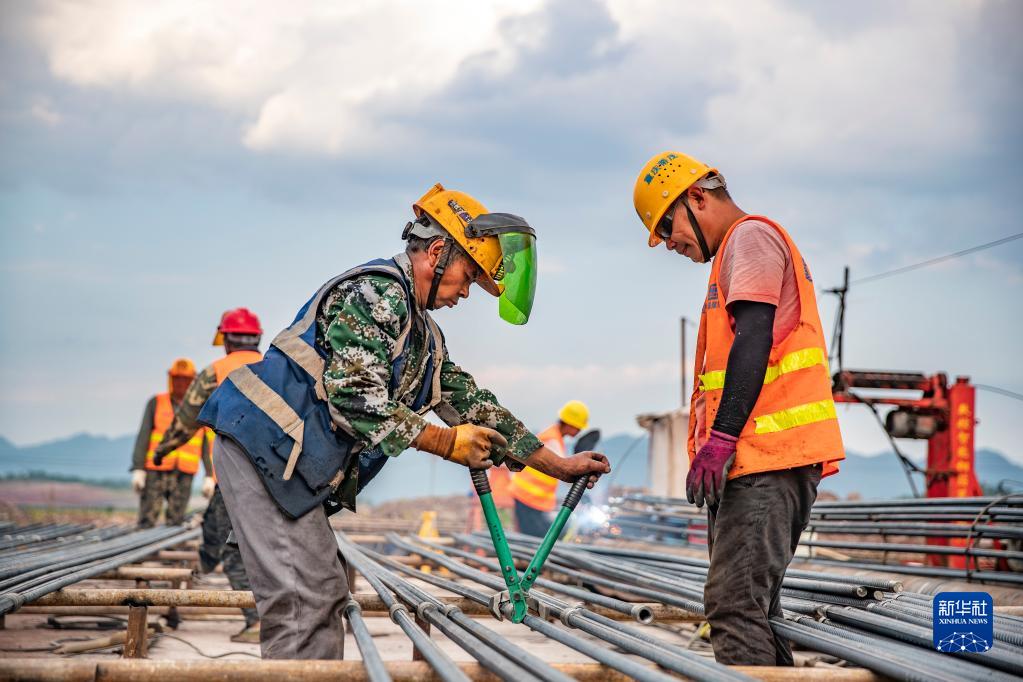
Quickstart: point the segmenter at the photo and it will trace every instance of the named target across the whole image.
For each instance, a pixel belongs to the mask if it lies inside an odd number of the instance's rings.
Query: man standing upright
[[[188,440],[197,429],[206,430],[197,422],[197,416],[209,397],[234,369],[259,361],[263,357],[258,348],[263,333],[258,317],[246,308],[224,311],[212,344],[224,347],[225,355],[208,366],[191,382],[174,414],[172,423],[155,449],[154,459],[157,463],[172,452],[180,443]],[[210,574],[222,560],[225,574],[234,590],[249,590],[250,584],[237,546],[226,542],[231,530],[231,521],[218,486],[211,457],[207,456],[204,460],[207,475],[203,485],[203,494],[209,501],[203,517],[203,543],[199,551],[201,572]],[[255,609],[242,609],[246,624],[242,631],[231,637],[232,641],[254,643],[259,641],[259,619]]]
[[[556,508],[558,480],[534,469],[528,468],[513,475],[510,489],[514,504],[516,522],[521,533],[538,537],[543,537],[550,527],[553,520],[552,514]],[[565,437],[573,438],[588,425],[589,411],[585,404],[577,400],[572,400],[563,405],[559,412],[557,422],[538,434],[538,438],[546,447],[560,456],[565,457],[567,453],[564,441]]]
[[[793,665],[789,643],[775,636],[768,619],[782,616],[779,597],[782,579],[808,520],[821,476],[835,473],[844,452],[832,395],[825,343],[809,268],[788,233],[770,218],[745,214],[733,201],[719,171],[679,152],[664,152],[647,161],[634,186],[634,206],[649,235],[649,247],[664,243],[668,250],[712,266],[698,336],[688,447],[691,466],[687,481],[687,497],[698,506],[708,503],[710,564],[705,589],[705,604],[716,661],[736,665]]]
[[[195,366],[188,358],[177,358],[168,371],[168,391],[152,397],[146,406],[134,448],[132,464],[132,484],[134,492],[140,495],[138,525],[142,528],[152,527],[158,522],[166,500],[165,520],[169,526],[183,523],[194,475],[198,471],[200,459],[207,460],[210,446],[204,429],[191,432],[158,461],[153,458],[156,446],[172,423],[175,409],[180,403],[195,375]]]

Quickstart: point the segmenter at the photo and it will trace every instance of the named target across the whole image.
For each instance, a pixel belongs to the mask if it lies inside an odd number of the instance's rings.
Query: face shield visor
[[[499,304],[499,313],[502,319],[512,324],[523,325],[528,322],[535,296],[537,269],[536,237],[534,229],[521,217],[503,213],[490,213],[479,216],[466,227],[465,233],[468,238],[496,237],[500,245],[501,257],[495,271],[490,274],[500,289]]]

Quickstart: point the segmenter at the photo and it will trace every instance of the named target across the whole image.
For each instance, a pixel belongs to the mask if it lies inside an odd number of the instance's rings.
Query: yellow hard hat
[[[499,315],[511,324],[525,324],[529,318],[535,293],[537,268],[534,229],[521,217],[507,213],[491,213],[476,199],[465,193],[446,189],[438,182],[412,205],[417,220],[407,225],[402,238],[408,238],[410,234],[423,238],[441,236],[452,239],[481,269],[476,282],[491,295],[499,297]],[[447,247],[436,267],[427,305],[431,306],[451,251]]]
[[[663,241],[657,234],[655,229],[664,217],[668,209],[684,191],[709,173],[717,173],[717,169],[680,152],[667,151],[656,155],[647,162],[637,177],[634,189],[634,208],[649,233],[648,246],[655,247]]]
[[[563,405],[558,414],[559,419],[566,424],[575,428],[582,430],[588,427],[589,413],[588,407],[583,402],[576,400],[570,400]]]
[[[168,371],[168,393],[173,392],[173,378],[178,377],[194,378],[196,374],[195,364],[190,359],[182,357],[175,360],[172,364]]]
[[[443,228],[481,268],[481,274],[478,280],[479,285],[493,296],[499,296],[503,289],[496,279],[502,262],[502,250],[497,236],[470,238],[466,236],[465,229],[472,220],[488,212],[482,203],[466,193],[446,189],[438,182],[412,205],[417,218],[426,214]]]
[[[190,359],[182,357],[175,360],[168,371],[168,376],[194,377],[196,373],[195,365]]]

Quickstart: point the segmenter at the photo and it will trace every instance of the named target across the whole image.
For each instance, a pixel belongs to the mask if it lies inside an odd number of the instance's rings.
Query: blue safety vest
[[[367,274],[381,274],[397,280],[412,309],[413,290],[397,260],[407,258],[401,254],[393,259],[377,259],[352,269],[326,282],[299,311],[293,323],[273,340],[262,361],[238,368],[232,372],[208,399],[197,420],[235,441],[246,453],[276,504],[290,518],[298,518],[324,503],[341,486],[352,456],[359,456],[358,491],[380,471],[389,458],[378,450],[364,451],[364,443],[338,427],[330,413],[335,409],[328,401],[322,379],[329,357],[316,342],[316,318],[324,297],[341,282]],[[440,370],[443,359],[443,336],[429,315],[424,313],[428,329],[429,344],[422,386],[411,408],[421,414],[433,408],[448,423],[454,418],[453,409],[441,400]],[[395,345],[389,390],[393,398],[406,368],[405,363],[412,341],[411,312]]]

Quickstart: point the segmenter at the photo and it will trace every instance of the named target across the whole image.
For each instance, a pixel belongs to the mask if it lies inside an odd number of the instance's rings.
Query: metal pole
[[[844,359],[844,327],[846,304],[846,298],[849,288],[849,268],[847,265],[844,269],[843,285],[839,295],[840,302],[839,311],[839,322],[838,347],[837,351],[838,355],[838,371],[842,371],[844,367],[843,361]]]
[[[686,331],[687,318],[682,315],[680,324],[681,356],[680,355],[681,375],[681,403],[682,407],[686,407],[688,402],[686,387],[687,382],[686,359],[687,342]]]

